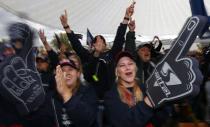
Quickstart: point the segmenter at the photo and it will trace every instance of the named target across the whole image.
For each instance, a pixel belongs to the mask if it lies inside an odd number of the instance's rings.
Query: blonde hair
[[[137,103],[143,100],[143,95],[142,91],[139,86],[137,82],[138,82],[138,79],[135,79],[135,83],[133,87],[132,86],[133,90],[132,92],[130,91],[124,86],[122,84],[118,78],[117,70],[117,66],[116,68],[115,73],[116,76],[117,88],[120,98],[120,99],[122,102],[127,104],[130,108],[136,105],[136,103]],[[136,71],[136,73],[138,69],[135,62],[133,63],[135,63]]]
[[[69,61],[70,57],[72,57],[76,58],[78,62],[78,67],[76,64],[76,66],[79,70],[78,71],[81,75],[82,71],[82,64],[79,56],[75,53],[73,53],[69,56],[67,56],[63,53],[62,52],[59,56],[59,60],[61,61],[63,59],[68,59]],[[78,77],[76,83],[77,84],[73,87],[72,92],[74,95],[76,92],[79,88],[81,83],[80,78],[81,77]]]
[[[75,53],[73,53],[68,57],[73,57],[77,59],[79,66],[78,67],[81,73],[83,72],[81,60],[79,56]]]

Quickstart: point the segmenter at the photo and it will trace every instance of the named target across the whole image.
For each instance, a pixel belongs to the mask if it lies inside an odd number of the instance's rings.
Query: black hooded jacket
[[[98,97],[101,99],[103,98],[105,92],[112,87],[109,85],[113,84],[115,78],[114,71],[114,59],[117,53],[121,51],[123,47],[125,40],[124,36],[126,31],[127,25],[128,24],[122,24],[122,22],[118,28],[113,45],[111,49],[99,55],[101,56],[97,57],[96,57],[86,49],[82,46],[80,42],[74,33],[75,32],[67,33],[67,35],[71,44],[73,48],[76,52],[80,58],[82,62],[84,74],[84,79],[94,86],[95,89]],[[96,78],[97,76],[97,80]]]
[[[77,91],[72,97],[70,100],[65,103],[64,104],[62,100],[56,92],[52,92],[48,93],[44,104],[39,109],[39,110],[31,114],[29,118],[29,122],[31,127],[56,127],[54,126],[61,127],[97,127],[98,125],[96,120],[97,114],[97,106],[96,95],[94,90],[91,86],[85,85],[80,85],[79,89]]]
[[[111,90],[107,92],[104,98],[105,108],[105,115],[108,121],[109,126],[112,127],[143,127],[147,124],[150,119],[154,114],[153,109],[150,107],[143,101],[138,102],[135,106],[131,108],[126,104],[120,100],[120,96],[117,89],[117,85],[115,83]]]

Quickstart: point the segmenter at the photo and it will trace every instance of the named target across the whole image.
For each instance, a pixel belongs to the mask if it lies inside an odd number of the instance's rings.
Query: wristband
[[[62,27],[65,29],[69,28],[69,25],[65,26]]]
[[[130,19],[128,17],[124,17],[124,21],[125,20],[129,21]]]

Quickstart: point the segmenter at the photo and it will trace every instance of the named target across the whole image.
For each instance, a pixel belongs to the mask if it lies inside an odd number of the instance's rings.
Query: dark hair
[[[106,41],[104,37],[102,35],[96,35],[93,40],[92,43],[92,44],[96,43],[97,39],[98,36],[102,39],[105,45],[106,45]]]
[[[145,44],[141,44],[137,47],[137,51],[142,48],[145,47],[146,47],[151,50],[152,49],[152,45],[148,43],[143,43]]]

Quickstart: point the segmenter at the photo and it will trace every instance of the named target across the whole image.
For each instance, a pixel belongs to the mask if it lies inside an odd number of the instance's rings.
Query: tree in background
[[[58,51],[63,52],[68,51],[72,51],[73,50],[71,44],[70,45],[67,35],[65,33],[61,33],[58,35],[59,34],[55,34],[54,38],[52,39],[51,43],[53,47],[54,48]]]

